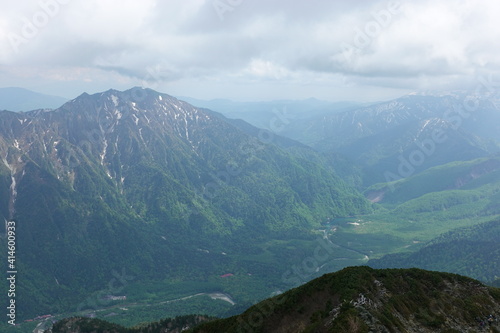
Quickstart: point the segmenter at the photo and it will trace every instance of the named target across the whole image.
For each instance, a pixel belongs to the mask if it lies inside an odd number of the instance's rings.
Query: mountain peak
[[[54,111],[23,114],[8,112],[0,114],[0,151],[4,165],[0,169],[0,213],[5,220],[18,220],[20,237],[18,246],[24,250],[18,259],[30,267],[23,278],[31,283],[20,286],[16,300],[23,304],[24,314],[73,310],[92,293],[104,287],[103,272],[126,269],[134,272],[138,284],[147,281],[162,281],[184,275],[183,270],[188,267],[194,280],[207,275],[217,277],[239,267],[246,270],[246,263],[238,264],[229,257],[222,274],[217,263],[226,256],[211,253],[246,253],[247,248],[255,248],[255,238],[260,241],[291,236],[303,237],[329,216],[347,216],[368,211],[370,207],[361,195],[347,185],[313,152],[302,153],[285,151],[276,145],[277,139],[260,138],[258,133],[247,133],[221,117],[150,89],[134,88],[124,91],[110,90],[92,95],[83,94]],[[210,248],[210,258],[200,254],[197,248]],[[64,290],[72,290],[76,294],[71,295]]]

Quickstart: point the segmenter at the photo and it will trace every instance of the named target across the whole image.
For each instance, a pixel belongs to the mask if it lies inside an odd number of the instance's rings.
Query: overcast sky
[[[0,87],[18,86],[49,94],[72,98],[84,92],[92,93],[113,88],[121,90],[136,86],[148,87],[168,94],[206,99],[223,98],[246,101],[254,100],[318,98],[335,101],[342,100],[372,101],[388,99],[416,91],[466,89],[472,89],[481,77],[500,78],[500,0],[420,0],[416,1],[340,0],[47,0],[24,0],[20,1],[2,1],[0,8]]]

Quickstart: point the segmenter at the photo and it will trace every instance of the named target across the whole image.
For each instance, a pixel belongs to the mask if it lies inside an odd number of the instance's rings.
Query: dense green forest
[[[119,333],[162,332],[166,329],[170,332],[177,332],[178,327],[191,328],[189,332],[197,333],[210,332],[347,332],[393,331],[404,330],[410,332],[420,332],[424,330],[438,330],[444,332],[459,332],[476,329],[500,308],[500,290],[485,286],[473,279],[453,274],[433,272],[416,269],[395,269],[375,270],[364,266],[347,268],[335,273],[324,275],[288,292],[265,300],[249,308],[239,315],[224,319],[209,318],[202,316],[188,316],[127,328],[96,319],[74,318],[65,319],[55,324],[50,332],[57,333],[103,331]],[[494,330],[498,329],[498,324],[495,320],[491,326]]]

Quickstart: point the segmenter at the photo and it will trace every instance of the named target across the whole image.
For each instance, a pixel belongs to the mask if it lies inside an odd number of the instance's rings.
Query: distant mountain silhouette
[[[54,109],[59,107],[66,102],[68,99],[62,97],[43,94],[22,88],[14,87],[9,87],[5,88],[0,88],[0,110],[19,111],[29,111],[37,109]]]

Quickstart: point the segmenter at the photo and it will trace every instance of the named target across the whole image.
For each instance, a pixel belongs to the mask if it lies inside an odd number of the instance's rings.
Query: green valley
[[[210,110],[199,109],[170,96],[146,89],[135,88],[124,92],[114,90],[92,95],[84,94],[53,111],[1,114],[3,133],[0,150],[5,157],[0,168],[0,209],[5,219],[15,221],[18,233],[19,305],[19,330],[25,332],[50,327],[51,322],[74,316],[91,317],[127,327],[164,318],[197,314],[210,317],[228,317],[237,315],[264,299],[297,287],[326,273],[339,271],[350,266],[368,265],[379,268],[396,267],[414,267],[460,273],[494,285],[499,274],[497,228],[500,217],[500,157],[492,154],[472,159],[456,160],[437,151],[432,163],[408,176],[389,182],[366,181],[372,171],[383,175],[383,155],[378,155],[377,168],[367,167],[366,151],[392,153],[391,136],[409,124],[398,125],[384,138],[384,129],[372,122],[376,136],[365,137],[356,131],[339,152],[349,148],[358,158],[340,153],[318,152],[304,144],[226,117]],[[448,144],[478,146],[461,134],[450,138]],[[422,141],[433,131],[417,129],[422,120],[416,119],[412,127]],[[366,140],[380,146],[382,150],[362,148]],[[398,144],[412,149],[402,136]]]

